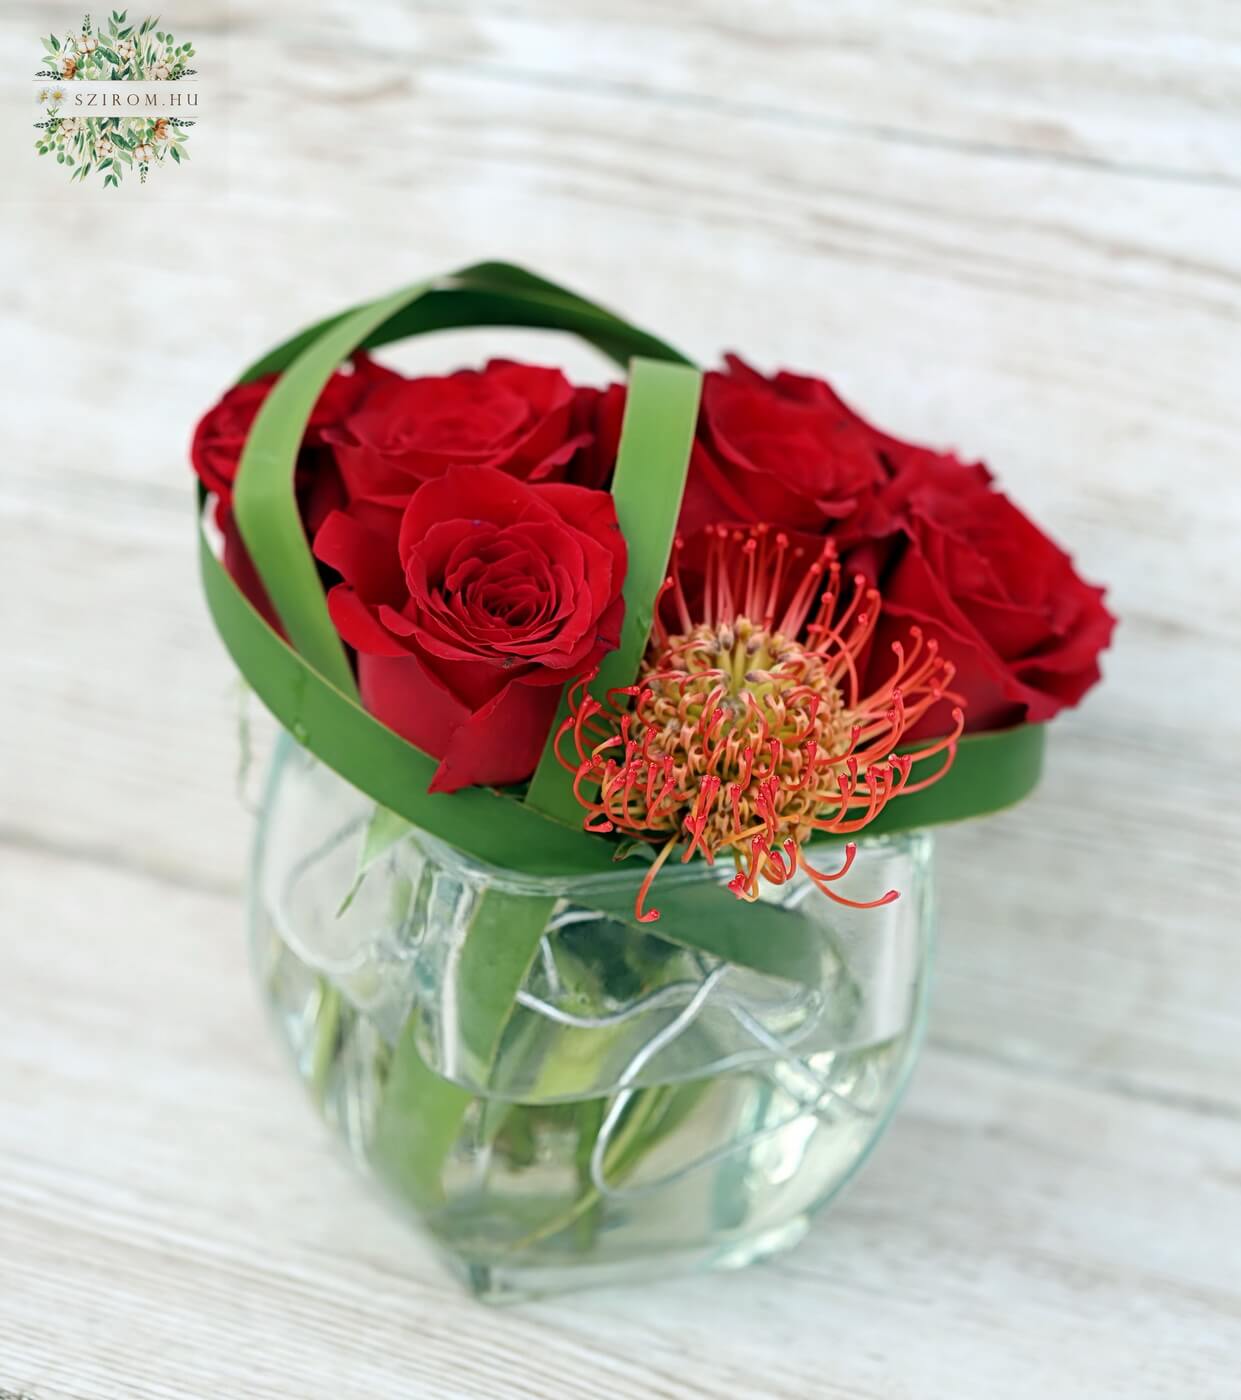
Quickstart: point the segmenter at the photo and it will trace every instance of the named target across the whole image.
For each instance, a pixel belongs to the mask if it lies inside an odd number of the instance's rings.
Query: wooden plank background
[[[826,1397],[830,1400],[1231,1397],[1241,1392],[1241,900],[1241,547],[1241,9],[1222,0],[933,0],[917,5],[546,0],[183,3],[163,19],[196,42],[218,115],[193,137],[191,167],[118,192],[78,188],[30,153],[29,110],[6,109],[0,298],[5,408],[0,436],[0,1390],[44,1400],[168,1397]],[[942,837],[943,947],[927,1051],[904,1111],[868,1169],[796,1254],[738,1276],[666,1282],[495,1313],[468,1302],[344,1165],[290,1081],[248,984],[238,897],[250,822],[235,793],[237,691],[197,593],[185,448],[194,418],[243,362],[325,310],[488,255],[518,260],[610,302],[707,359],[736,346],[761,365],[817,369],[892,430],[978,455],[1111,593],[1122,622],[1102,689],[1057,725],[1044,787],[1021,809]],[[74,8],[10,1],[0,13],[6,72],[24,75],[40,34],[81,22]],[[400,352],[404,366],[549,351],[530,335],[458,334]]]

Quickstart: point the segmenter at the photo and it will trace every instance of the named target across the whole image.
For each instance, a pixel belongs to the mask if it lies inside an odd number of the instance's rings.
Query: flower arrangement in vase
[[[928,983],[931,827],[1010,805],[1038,781],[1046,721],[1092,686],[1114,621],[1066,556],[995,487],[988,471],[878,431],[815,377],[761,374],[734,355],[705,375],[665,342],[556,285],[505,264],[482,264],[360,307],[299,334],[250,369],[197,426],[192,457],[220,542],[201,536],[202,575],[215,622],[247,681],[284,727],[261,816],[250,888],[256,970],[279,1027],[325,1115],[483,1297],[509,1297],[671,1267],[736,1265],[791,1244],[864,1159],[894,1107],[916,1053]],[[576,332],[628,371],[624,384],[575,386],[557,369],[494,358],[481,368],[408,379],[371,357],[399,337],[458,325],[540,326]]]

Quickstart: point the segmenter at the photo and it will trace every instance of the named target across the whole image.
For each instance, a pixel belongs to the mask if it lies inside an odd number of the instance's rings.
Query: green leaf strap
[[[293,645],[322,676],[347,695],[356,695],[356,685],[344,647],[332,622],[300,516],[294,485],[295,464],[306,425],[321,392],[333,373],[364,339],[428,290],[424,283],[352,312],[328,327],[300,353],[275,383],[255,419],[243,450],[234,488],[234,511],[243,541]]]
[[[701,373],[687,367],[637,358],[631,363],[628,391],[612,492],[619,523],[628,547],[628,565],[624,589],[625,613],[620,645],[604,658],[592,690],[602,698],[609,688],[633,684],[647,643],[655,601],[665,578],[692,447],[702,380]],[[567,708],[564,699],[528,793],[526,802],[565,821],[581,824],[583,812],[573,795],[571,775],[561,766],[555,755],[556,732]]]

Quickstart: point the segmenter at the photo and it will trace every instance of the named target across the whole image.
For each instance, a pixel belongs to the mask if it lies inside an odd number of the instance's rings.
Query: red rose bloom
[[[191,447],[192,468],[226,511],[231,504],[232,490],[245,441],[261,406],[279,377],[270,374],[229,389],[197,424]],[[304,449],[321,446],[326,431],[340,422],[375,384],[400,377],[359,353],[351,373],[335,372],[326,384],[311,414],[303,441]]]
[[[817,531],[853,515],[885,482],[886,476],[881,450],[886,441],[841,401],[825,382],[782,371],[769,380],[732,355],[726,357],[727,370],[705,375],[699,422],[681,515],[682,528],[689,533],[714,522],[767,523],[790,530]]]
[[[256,416],[279,376],[270,374],[232,388],[198,422],[190,448],[193,469],[216,500],[215,520],[223,536],[223,565],[245,596],[275,630],[284,631],[242,540],[232,512],[232,492],[243,448]],[[323,450],[324,432],[339,421],[379,382],[399,377],[359,352],[354,358],[352,372],[336,371],[320,393],[307,425],[295,475],[299,510],[311,535],[332,508],[342,503],[342,491],[329,455]]]
[[[350,498],[403,507],[419,484],[466,465],[495,468],[527,481],[563,480],[569,461],[591,438],[578,427],[577,392],[559,370],[493,359],[481,371],[463,370],[443,377],[397,378],[372,392],[340,425],[325,432],[325,440],[331,443]]]
[[[250,427],[277,378],[272,374],[229,388],[222,397],[197,423],[191,446],[191,462],[194,470],[208,490],[216,495],[221,506],[229,504],[239,461]]]
[[[897,460],[895,478],[881,496],[874,519],[878,540],[851,553],[845,562],[877,576],[884,607],[870,662],[875,681],[892,665],[889,644],[916,622],[939,641],[944,655],[957,667],[951,688],[965,698],[968,729],[989,729],[1025,720],[1041,723],[1077,701],[1101,678],[1097,658],[1109,641],[1116,621],[1103,604],[1103,590],[1085,583],[1075,572],[1071,559],[1001,493],[992,488],[987,468],[921,449],[905,448]],[[931,732],[935,723],[924,722],[921,732]]]
[[[387,512],[350,507],[331,513],[315,538],[315,553],[344,578],[328,595],[329,610],[343,639],[357,651],[361,699],[370,713],[441,762],[431,790],[452,791],[471,784],[503,785],[529,778],[545,744],[563,683],[583,673],[619,641],[626,551],[610,494],[564,483],[526,483],[492,466],[462,466],[418,487],[395,528],[386,528]]]
[[[577,391],[576,418],[588,440],[574,458],[570,468],[569,479],[578,484],[600,489],[610,489],[616,465],[626,398],[626,386],[614,382],[603,389],[581,387]]]

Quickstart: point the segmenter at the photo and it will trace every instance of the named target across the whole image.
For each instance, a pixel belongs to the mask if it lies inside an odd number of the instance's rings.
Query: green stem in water
[[[342,1010],[341,994],[326,978],[319,978],[319,1002],[316,1015],[310,1084],[315,1103],[322,1110],[325,1103],[327,1080],[338,1045]]]
[[[576,1112],[578,1135],[575,1163],[580,1191],[584,1197],[591,1191],[592,1183],[590,1168],[594,1145],[606,1114],[606,1100],[599,1098],[578,1105]],[[575,1221],[574,1242],[580,1253],[588,1251],[596,1237],[602,1217],[601,1201],[597,1199]]]
[[[670,1091],[665,1085],[644,1091],[636,1096],[630,1109],[612,1139],[604,1159],[604,1175],[615,1177],[632,1168],[644,1152],[654,1146],[659,1136],[643,1137],[644,1129],[657,1123]],[[553,1216],[532,1231],[507,1245],[505,1249],[515,1252],[555,1236],[584,1218],[602,1201],[601,1193],[589,1178],[589,1164],[598,1130],[597,1125],[593,1132],[584,1132],[579,1142],[578,1159],[579,1175],[584,1174],[585,1189],[565,1210]],[[585,1107],[599,1106],[598,1121],[602,1125],[604,1100],[591,1100]]]
[[[659,1085],[639,1092],[611,1139],[602,1164],[604,1177],[613,1182],[627,1175],[651,1151],[680,1127],[708,1087],[706,1079],[671,1085]],[[576,1157],[583,1191],[568,1207],[519,1239],[508,1244],[506,1250],[516,1252],[553,1237],[572,1226],[578,1225],[577,1243],[584,1252],[592,1244],[597,1232],[604,1197],[589,1175],[589,1164],[608,1101],[596,1098],[581,1106],[592,1111],[591,1115],[582,1114],[582,1132]]]
[[[396,1048],[377,1117],[371,1150],[374,1166],[393,1188],[422,1210],[434,1209],[444,1203],[444,1169],[461,1134],[473,1094],[434,1072],[423,1060],[416,1043],[417,1012],[410,1018]],[[471,1057],[471,1070],[486,1083],[505,1027],[556,902],[554,898],[513,894],[491,887],[480,896],[463,943],[455,973],[461,1048]]]

